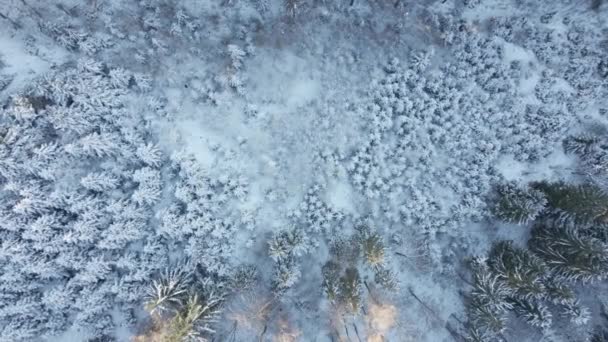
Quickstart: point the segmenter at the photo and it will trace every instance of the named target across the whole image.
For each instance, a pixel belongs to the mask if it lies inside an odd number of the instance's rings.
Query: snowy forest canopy
[[[0,0],[0,341],[156,341],[369,341],[608,341],[608,3],[601,0],[460,0],[392,1],[358,0],[338,2],[311,0]]]

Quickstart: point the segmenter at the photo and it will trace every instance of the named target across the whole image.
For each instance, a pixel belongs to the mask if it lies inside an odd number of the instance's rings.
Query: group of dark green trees
[[[364,274],[371,271],[374,277],[374,283],[387,290],[394,290],[399,286],[394,272],[389,268],[384,241],[378,232],[366,225],[358,225],[357,233],[350,237],[338,237],[331,243],[330,250],[331,259],[327,261],[322,270],[324,291],[327,297],[335,307],[349,314],[356,314],[360,311],[364,284],[368,285],[361,279],[359,263]]]
[[[467,310],[469,321],[468,341],[491,341],[501,337],[507,326],[507,320],[511,312],[533,326],[545,330],[551,327],[554,315],[558,312],[576,325],[583,325],[589,321],[591,314],[589,309],[581,305],[572,288],[580,284],[587,284],[604,280],[608,275],[608,195],[599,185],[589,182],[575,185],[562,182],[551,182],[541,181],[522,186],[511,183],[499,187],[497,201],[492,213],[502,221],[532,226],[531,235],[526,247],[521,247],[510,241],[502,241],[495,243],[486,257],[474,259],[471,264],[473,272],[473,289],[468,299]]]
[[[498,220],[523,225],[532,229],[526,246],[517,246],[513,241],[501,241],[494,244],[487,256],[473,259],[471,263],[473,274],[473,289],[467,299],[468,341],[490,341],[502,338],[509,317],[517,316],[533,326],[547,331],[552,325],[555,315],[568,318],[573,325],[586,325],[592,317],[591,310],[580,303],[575,294],[574,288],[605,280],[608,276],[608,193],[605,186],[608,179],[608,152],[603,138],[587,134],[566,139],[564,143],[565,151],[579,157],[579,169],[574,176],[581,176],[578,183],[540,181],[527,184],[506,183],[499,187],[492,213]],[[590,338],[593,342],[608,341],[605,328],[597,328]]]

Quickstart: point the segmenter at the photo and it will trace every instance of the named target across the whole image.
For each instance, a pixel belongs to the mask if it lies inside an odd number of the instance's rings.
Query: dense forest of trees
[[[493,0],[446,0],[379,2],[358,0],[336,3],[295,0],[212,1],[160,0],[55,1],[11,0],[0,2],[0,341],[318,341],[435,341],[576,340],[597,342],[608,340],[608,298],[604,295],[608,268],[608,45],[605,35],[608,6],[601,1],[580,5],[563,0],[554,3],[510,1],[507,10]],[[311,71],[303,77],[281,71]],[[468,267],[468,277],[459,272],[462,265]],[[201,135],[187,135],[185,126]]]

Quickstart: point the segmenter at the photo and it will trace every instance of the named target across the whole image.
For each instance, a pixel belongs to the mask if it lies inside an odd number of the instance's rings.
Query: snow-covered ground
[[[563,138],[608,122],[608,79],[597,72],[600,60],[608,63],[608,3],[593,11],[587,3],[459,0],[330,2],[326,1],[62,0],[18,0],[0,2],[0,98],[3,109],[2,189],[2,210],[0,266],[8,269],[1,278],[0,322],[12,322],[1,330],[3,339],[60,341],[127,340],[145,330],[147,314],[143,311],[144,291],[160,271],[184,258],[222,280],[243,265],[256,265],[259,274],[252,293],[230,295],[213,341],[451,341],[459,338],[465,321],[463,293],[469,290],[465,261],[468,256],[485,254],[494,240],[511,239],[522,244],[529,236],[520,226],[492,224],[488,218],[489,195],[500,182],[575,179],[575,159],[562,151]],[[362,222],[378,233],[386,247],[384,265],[398,280],[398,289],[386,290],[375,280],[376,270],[355,256],[345,262],[362,274],[361,312],[343,313],[323,294],[323,266],[335,257],[335,243],[355,235]],[[73,249],[74,268],[56,260],[56,251],[38,251],[36,239],[24,237],[30,226],[56,211],[61,223],[48,238],[62,251]],[[276,285],[284,260],[269,255],[269,241],[287,230],[305,234],[302,251],[289,254],[291,284]],[[30,156],[45,143],[59,147],[58,159],[28,167]],[[58,278],[36,268],[19,273],[23,262],[57,268]],[[261,324],[242,312],[266,305],[269,309]],[[514,329],[505,336],[510,340],[539,340],[541,333],[520,334]],[[110,177],[93,186],[82,180],[91,171]],[[95,224],[82,207],[75,198],[86,198],[95,209]],[[31,199],[33,207],[13,214],[14,202],[22,203]],[[117,222],[141,222],[141,230],[117,227]],[[10,285],[30,281],[24,293],[12,293]],[[42,297],[43,307],[17,309]],[[94,225],[91,233],[70,220]],[[28,140],[23,137],[41,130],[45,134]],[[38,109],[35,99],[52,99]],[[64,212],[48,202],[66,203]],[[114,230],[128,235],[111,240]],[[43,318],[33,319],[35,310],[44,311]],[[568,335],[558,335],[555,341],[567,341]],[[82,245],[65,242],[74,236]],[[62,311],[61,319],[50,318]]]

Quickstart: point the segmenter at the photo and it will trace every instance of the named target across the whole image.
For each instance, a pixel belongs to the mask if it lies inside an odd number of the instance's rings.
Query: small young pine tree
[[[290,288],[300,279],[301,275],[300,266],[293,257],[289,257],[284,259],[279,260],[275,266],[274,287],[279,293],[286,290]]]
[[[242,265],[238,267],[232,276],[229,281],[229,287],[232,291],[239,292],[244,292],[249,290],[253,288],[258,281],[259,273],[257,267],[253,265]]]
[[[374,269],[374,281],[385,289],[390,291],[394,291],[398,289],[399,285],[396,275],[388,268],[383,266],[379,266]]]
[[[494,214],[501,220],[512,223],[522,224],[526,224],[534,220],[545,208],[547,201],[543,193],[534,189],[520,187],[513,183],[506,183],[498,189],[499,198],[498,202],[493,209]]]
[[[358,239],[361,246],[362,251],[366,261],[370,266],[374,267],[378,267],[384,264],[385,258],[385,249],[383,241],[381,236],[376,232],[367,227],[358,228]]]
[[[362,291],[362,285],[359,273],[356,268],[347,268],[344,273],[344,274],[340,279],[340,291],[339,293],[340,301],[344,306],[350,313],[355,314],[359,312],[360,308],[361,299]]]
[[[276,261],[292,256],[300,256],[304,254],[309,250],[310,244],[308,239],[303,231],[298,229],[293,229],[276,233],[269,241],[269,255]]]
[[[325,293],[330,301],[334,302],[339,298],[340,294],[340,266],[335,262],[330,260],[324,265],[322,269],[323,281],[322,285]]]
[[[342,264],[354,264],[358,260],[360,253],[360,244],[357,240],[357,237],[349,237],[337,236],[331,244],[330,249],[331,254]]]

